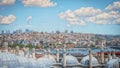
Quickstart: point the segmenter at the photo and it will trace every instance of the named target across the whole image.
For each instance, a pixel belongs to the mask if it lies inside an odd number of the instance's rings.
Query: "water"
[[[80,54],[85,55],[89,54],[89,52],[90,48],[72,48],[68,49],[67,47],[66,52],[68,54]],[[111,51],[114,50],[117,52],[120,52],[120,49],[116,49],[108,48],[104,48],[104,52],[108,52],[109,49]],[[93,53],[96,53],[101,51],[101,49],[99,48],[93,48],[95,49],[91,49]],[[49,49],[51,50],[51,54],[56,54],[56,50],[54,49]],[[44,51],[40,50],[36,50],[37,54],[38,53],[44,54]],[[63,49],[59,49],[59,53],[63,53]]]

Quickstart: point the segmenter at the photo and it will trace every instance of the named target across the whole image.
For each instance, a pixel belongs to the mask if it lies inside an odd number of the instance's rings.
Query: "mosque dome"
[[[78,64],[78,62],[77,58],[71,55],[67,55],[66,58],[66,65],[74,65]],[[61,61],[62,65],[63,63],[63,58]]]
[[[43,56],[43,57],[38,59],[39,63],[41,63],[45,64],[46,67],[44,68],[48,67],[49,68],[55,63],[56,63],[56,61],[53,56],[50,55],[49,58],[47,56]]]
[[[56,63],[56,61],[54,57],[55,56],[50,55],[48,59],[50,61],[53,63]],[[47,57],[46,56],[46,58],[47,58]]]
[[[53,63],[56,63],[55,57],[53,55],[49,55],[49,58],[48,55],[44,55],[43,58],[46,58]]]
[[[39,58],[38,61],[41,65],[41,63],[44,64],[45,64],[45,68],[48,68],[46,67],[50,68],[52,65],[50,61],[46,58]]]
[[[21,49],[19,52],[19,56],[23,56],[24,58],[25,55],[23,51]]]
[[[83,57],[80,63],[83,65],[84,65],[88,66],[89,64],[89,55],[84,57]],[[93,56],[92,57],[92,64],[93,66],[98,64],[98,60]]]
[[[119,64],[120,60],[118,59],[113,59],[109,60],[106,64],[106,68],[119,68],[117,67]]]
[[[107,57],[105,60],[105,65],[109,60]],[[110,56],[110,61],[112,58],[112,56]]]
[[[16,56],[15,55],[8,52],[1,52],[0,55],[0,67],[5,67],[3,66],[10,68],[19,68],[19,64],[20,64]]]
[[[20,64],[20,67],[27,68],[32,68],[32,64],[28,58],[20,56],[17,56],[18,59]]]
[[[29,60],[30,60],[32,67],[30,68],[45,68],[45,65],[42,63],[38,63],[38,61],[34,59],[30,58]]]

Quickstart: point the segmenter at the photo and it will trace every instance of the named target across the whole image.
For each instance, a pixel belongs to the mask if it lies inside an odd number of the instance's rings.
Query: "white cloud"
[[[68,25],[86,25],[87,23],[102,24],[100,25],[111,24],[120,24],[120,2],[114,2],[111,6],[111,4],[106,7],[104,11],[103,9],[103,11],[99,9],[95,9],[92,7],[83,7],[79,9],[73,10],[75,11],[68,10],[59,14],[59,17],[64,20],[68,21]]]
[[[101,10],[99,9],[95,9],[92,7],[87,7],[85,8],[83,7],[74,11],[75,15],[87,17],[85,16],[92,16],[97,14],[101,12]]]
[[[0,16],[0,24],[10,24],[14,22],[16,18],[14,15],[11,14],[7,16]]]
[[[120,19],[119,21],[120,15],[120,13],[117,11],[110,11],[108,12],[103,12],[94,16],[90,17],[87,18],[87,21],[90,22],[97,24],[117,24],[115,23],[120,24]]]
[[[30,17],[27,17],[26,21],[29,23],[32,18],[32,16],[28,16]]]
[[[109,10],[120,10],[120,1],[116,1],[118,2],[112,2],[114,3],[109,5],[104,9]]]
[[[55,6],[57,4],[53,2],[50,1],[52,0],[22,0],[22,2],[24,5],[25,6],[33,6],[44,7],[48,7]]]
[[[108,12],[104,12],[100,14],[97,15],[96,18],[101,19],[107,19],[105,20],[110,19],[118,18],[119,17],[119,13],[116,11],[112,11]]]
[[[87,17],[94,16],[96,14],[101,13],[101,10],[97,9],[95,9],[91,7],[83,8],[83,7],[74,11],[68,10],[65,12],[64,13],[60,13],[59,15],[61,19],[67,20],[69,25],[86,25],[86,21],[85,21]]]
[[[14,4],[16,0],[0,0],[0,5],[10,5]]]

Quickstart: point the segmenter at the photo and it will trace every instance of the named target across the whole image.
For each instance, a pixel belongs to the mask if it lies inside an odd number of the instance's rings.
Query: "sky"
[[[5,30],[10,30],[11,32],[16,30],[21,29],[24,31],[26,29],[28,29],[41,32],[50,32],[58,30],[62,32],[63,32],[66,30],[70,31],[73,30],[74,32],[85,33],[101,34],[114,35],[120,35],[120,0],[0,0],[0,32],[2,32],[2,30],[7,31]]]

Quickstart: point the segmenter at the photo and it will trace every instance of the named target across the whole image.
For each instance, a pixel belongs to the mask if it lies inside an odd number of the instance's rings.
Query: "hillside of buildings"
[[[63,32],[58,31],[52,32],[40,32],[29,30],[21,31],[23,30],[17,30],[15,31],[14,31],[11,33],[7,31],[8,32],[2,32],[0,35],[0,44],[1,48],[3,46],[3,42],[8,42],[8,43],[10,47],[14,47],[19,45],[20,47],[24,47],[24,46],[32,48],[34,47],[37,48],[61,48],[65,45],[67,46],[65,47],[71,48],[75,48],[90,47],[100,47],[103,43],[105,47],[119,47],[120,45],[120,35],[104,35],[98,34],[82,33],[77,33],[73,31],[68,32],[67,30]],[[105,41],[104,42],[104,43],[101,42]]]

